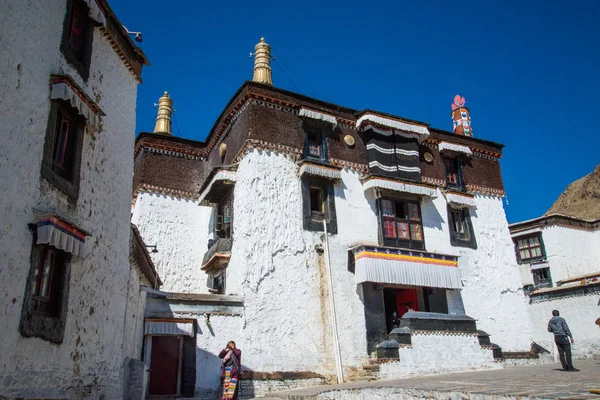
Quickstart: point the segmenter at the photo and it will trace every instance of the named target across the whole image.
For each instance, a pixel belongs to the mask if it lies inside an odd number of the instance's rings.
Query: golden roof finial
[[[261,38],[259,43],[255,46],[254,53],[254,60],[253,81],[270,85],[273,85],[272,80],[272,71],[270,66],[271,56],[270,52],[272,47],[266,43],[264,38]]]
[[[154,132],[159,134],[170,135],[172,134],[171,125],[171,119],[173,111],[172,100],[169,96],[165,90],[163,97],[159,98],[158,108],[158,112],[155,125]]]

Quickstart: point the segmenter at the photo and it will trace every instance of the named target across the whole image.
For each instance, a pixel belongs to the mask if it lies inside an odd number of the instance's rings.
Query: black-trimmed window
[[[88,80],[90,64],[94,26],[89,16],[89,9],[83,0],[68,0],[66,13],[63,28],[63,36],[61,46],[61,50],[67,62],[73,66],[77,70],[84,80]]]
[[[48,121],[42,166],[42,174],[48,181],[74,199],[78,198],[79,186],[81,157],[86,120],[72,107],[67,102],[60,100],[53,100],[51,104],[50,115]]]
[[[220,269],[217,273],[211,275],[209,279],[210,279],[209,284],[209,292],[216,294],[225,294],[226,272],[226,267]]]
[[[323,220],[327,221],[327,228],[329,233],[333,234],[337,234],[337,221],[335,207],[335,198],[333,182],[329,180],[311,177],[302,180],[303,210],[303,225],[305,230],[316,231],[323,231]]]
[[[451,158],[447,157],[443,159],[445,167],[446,181],[446,187],[453,190],[460,191],[465,191],[462,169],[462,162],[460,157],[453,157]]]
[[[48,245],[39,245],[35,244],[37,240],[34,225],[31,229],[34,234],[34,242],[31,252],[29,277],[26,284],[25,295],[21,317],[20,328],[21,334],[26,337],[36,337],[56,343],[63,343],[64,331],[66,321],[70,271],[70,254]]]
[[[322,127],[305,123],[304,125],[305,135],[305,143],[303,155],[303,159],[312,160],[324,163],[328,163],[326,133]]]
[[[529,263],[546,259],[545,258],[545,252],[541,235],[540,233],[524,237],[518,237],[514,239],[515,246],[515,250],[517,255],[517,259],[519,263]]]
[[[227,196],[221,201],[217,207],[217,212],[215,216],[215,230],[217,237],[222,238],[231,238],[233,231],[233,190],[231,190]]]
[[[450,237],[451,245],[476,249],[477,245],[468,208],[465,207],[459,208],[448,206],[448,218],[450,230]]]
[[[541,268],[532,270],[533,278],[534,282],[534,286],[538,288],[545,287],[552,287],[552,280],[549,266],[546,268]]]
[[[387,198],[382,198],[378,200],[381,226],[384,245],[398,247],[424,250],[425,249],[422,219],[420,207],[420,203],[416,201]]]

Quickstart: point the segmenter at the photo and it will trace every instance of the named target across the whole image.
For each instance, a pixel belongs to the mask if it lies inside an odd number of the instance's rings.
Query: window
[[[84,80],[87,80],[89,73],[93,32],[93,26],[89,17],[89,9],[83,0],[69,0],[67,4],[67,11],[65,17],[63,31],[63,37],[61,45],[61,50],[68,63],[75,67]]]
[[[444,158],[445,169],[446,177],[446,186],[451,189],[459,191],[464,191],[464,185],[462,173],[462,164],[459,158]]]
[[[77,199],[79,188],[80,165],[83,137],[85,126],[85,119],[78,115],[77,111],[61,99],[51,102],[51,109],[48,123],[42,168],[42,175],[49,181],[72,198]]]
[[[535,235],[527,237],[523,238],[517,238],[515,241],[518,261],[521,263],[536,261],[544,259],[545,257],[541,235]]]
[[[223,200],[217,207],[217,211],[215,223],[215,230],[217,237],[222,238],[231,238],[233,230],[233,191],[231,191]]]
[[[382,231],[384,245],[425,250],[421,214],[419,203],[415,201],[399,200],[383,198],[379,200]]]
[[[467,247],[475,249],[477,248],[476,240],[475,239],[469,212],[468,208],[456,208],[448,206],[448,217],[450,228],[450,241],[453,246]]]
[[[62,343],[66,318],[69,287],[68,286],[70,274],[70,254],[48,245],[36,245],[32,246],[30,271],[26,286],[25,296],[21,318],[20,331],[24,337],[38,337],[56,343]],[[37,239],[34,232],[34,244]],[[35,232],[35,227],[31,227],[32,231]]]
[[[333,234],[337,234],[337,222],[335,208],[335,199],[333,183],[326,179],[322,179],[311,177],[302,180],[303,208],[303,224],[305,230],[316,231],[323,231],[323,220],[327,221],[327,228],[329,233]]]
[[[535,269],[532,271],[534,280],[534,283],[535,287],[552,287],[552,283],[550,271],[550,268],[538,268],[540,269]]]
[[[215,274],[211,275],[210,280],[211,279],[209,292],[217,294],[225,294],[225,284],[226,272],[225,274],[226,269],[222,268],[220,271]]]
[[[307,127],[305,126],[306,135],[305,138],[305,146],[303,158],[306,159],[310,159],[323,162],[327,162],[327,151],[325,137],[323,129],[316,127],[311,126]]]

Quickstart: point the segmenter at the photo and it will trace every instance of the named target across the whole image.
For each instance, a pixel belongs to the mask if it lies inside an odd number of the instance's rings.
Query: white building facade
[[[0,180],[4,184],[0,212],[1,244],[0,267],[2,294],[0,317],[4,325],[0,349],[0,398],[32,398],[115,399],[123,397],[127,358],[140,359],[141,351],[125,344],[128,333],[137,323],[139,312],[126,312],[134,302],[139,307],[141,276],[130,265],[130,231],[129,212],[136,96],[142,65],[147,63],[143,54],[131,41],[105,0],[53,0],[39,3],[5,2],[0,18],[0,89],[3,95],[0,117],[3,133]]]
[[[233,97],[203,143],[173,137],[163,130],[139,135],[136,144],[133,219],[146,243],[157,244],[158,254],[152,254],[167,293],[157,294],[145,317],[152,322],[162,321],[175,336],[196,338],[195,366],[187,365],[172,384],[181,394],[204,395],[218,390],[220,361],[216,356],[230,339],[242,349],[242,394],[257,394],[267,390],[366,377],[368,364],[378,357],[392,359],[379,367],[379,378],[389,378],[425,373],[500,367],[501,352],[529,352],[533,336],[501,198],[504,194],[499,164],[503,146],[471,137],[472,131],[454,133],[433,129],[421,123],[381,113],[352,110],[254,82],[246,82]],[[185,341],[180,356],[186,362]],[[161,361],[150,357],[151,366]]]

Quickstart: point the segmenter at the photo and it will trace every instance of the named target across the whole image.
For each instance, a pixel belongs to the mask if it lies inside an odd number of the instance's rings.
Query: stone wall
[[[0,181],[5,183],[0,208],[0,234],[3,251],[0,255],[0,318],[4,326],[0,349],[0,395],[32,397],[58,397],[70,395],[74,398],[119,398],[122,392],[121,378],[124,355],[122,349],[127,286],[129,275],[129,219],[137,82],[107,41],[95,28],[89,80],[85,83],[74,68],[67,64],[59,49],[66,7],[65,0],[50,0],[42,3],[28,2],[5,2],[0,17],[0,87],[3,99],[0,115],[3,131],[0,155]],[[23,338],[18,331],[30,261],[32,238],[26,224],[34,222],[34,209],[53,212],[91,233],[88,257],[72,266],[64,342],[58,345],[36,338]],[[106,114],[99,132],[85,132],[83,143],[79,197],[76,204],[39,175],[50,107],[50,75],[54,73],[70,75]]]
[[[484,348],[480,345],[476,334],[468,333],[451,333],[430,331],[432,332],[413,332],[411,339],[412,345],[399,348],[400,361],[395,362],[381,363],[379,375],[381,379],[397,379],[417,375],[475,370],[497,368],[501,368],[501,364],[495,363],[492,349]]]
[[[208,277],[201,269],[203,256],[207,249],[207,245],[210,234],[209,229],[212,225],[212,208],[200,206],[193,200],[166,195],[141,192],[137,197],[132,216],[132,222],[138,226],[141,235],[147,245],[157,245],[156,252],[149,252],[163,283],[162,290],[175,292],[194,293],[208,293],[207,281]]]
[[[598,304],[600,295],[598,291],[592,294],[558,298],[553,300],[539,301],[533,301],[529,306],[529,313],[532,323],[534,341],[552,353],[555,359],[558,360],[558,353],[554,341],[553,334],[547,331],[548,322],[552,316],[552,310],[557,309],[565,319],[573,335],[575,341],[572,347],[573,358],[586,359],[600,359],[600,328],[593,322],[600,317],[600,308]]]

